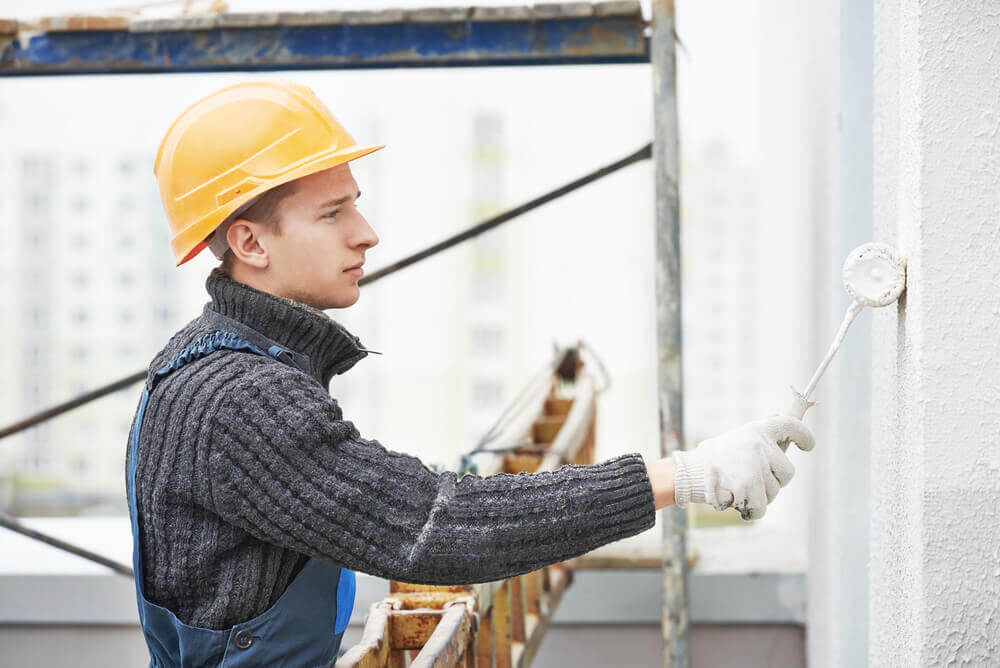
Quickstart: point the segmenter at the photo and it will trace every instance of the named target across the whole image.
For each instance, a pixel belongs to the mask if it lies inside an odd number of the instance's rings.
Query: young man
[[[433,584],[463,584],[503,579],[573,557],[653,527],[656,508],[705,501],[720,509],[735,505],[746,518],[758,518],[794,471],[778,442],[790,439],[807,451],[814,437],[798,419],[770,417],[701,443],[696,450],[649,463],[633,452],[591,466],[565,466],[554,472],[484,477],[433,472],[418,460],[363,437],[328,393],[329,381],[368,355],[360,341],[322,311],[354,305],[367,253],[380,239],[356,207],[360,192],[348,162],[382,147],[357,145],[308,87],[281,82],[252,82],[227,87],[188,107],[165,134],[154,168],[173,235],[172,246],[179,265],[209,246],[223,261],[205,283],[211,300],[202,314],[174,335],[152,363],[129,441],[127,483],[133,532],[137,598],[145,637],[156,665],[325,665],[334,661],[354,603],[354,569],[395,580]]]

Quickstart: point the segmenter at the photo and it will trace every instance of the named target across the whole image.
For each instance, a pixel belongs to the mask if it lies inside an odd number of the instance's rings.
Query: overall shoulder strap
[[[217,331],[205,335],[183,349],[168,363],[147,377],[130,436],[127,459],[127,493],[133,540],[133,565],[137,594],[140,601],[144,601],[144,589],[135,479],[138,463],[138,445],[145,413],[151,392],[159,382],[173,372],[190,362],[197,360],[219,350],[243,350],[272,358],[287,364],[292,364],[288,349],[275,344],[265,349],[253,344],[231,332]],[[144,608],[140,604],[140,619],[143,620]]]
[[[230,332],[217,331],[206,335],[200,338],[180,351],[171,361],[156,371],[150,374],[146,382],[146,390],[151,391],[164,378],[186,364],[223,349],[234,350],[243,350],[272,358],[285,363],[291,363],[291,351],[279,345],[272,345],[266,350]]]

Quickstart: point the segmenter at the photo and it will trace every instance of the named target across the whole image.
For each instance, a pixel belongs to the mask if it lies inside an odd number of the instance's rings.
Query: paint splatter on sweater
[[[212,300],[203,313],[174,335],[149,366],[154,371],[170,361],[181,349],[227,322],[295,351],[296,366],[244,352],[222,351],[193,362],[166,378],[150,396],[140,440],[136,484],[147,597],[192,625],[221,630],[257,615],[271,606],[311,556],[384,578],[431,584],[475,583],[502,579],[570,558],[654,526],[653,494],[642,457],[633,452],[590,466],[564,466],[553,473],[481,476],[433,472],[417,458],[387,449],[377,441],[364,438],[327,391],[332,377],[349,369],[367,354],[359,340],[323,312],[237,283],[216,269],[205,283]]]

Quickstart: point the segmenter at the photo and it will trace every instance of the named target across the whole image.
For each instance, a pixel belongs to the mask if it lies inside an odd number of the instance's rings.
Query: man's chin
[[[329,305],[324,307],[324,310],[329,309],[340,309],[349,307],[355,304],[360,299],[360,291],[359,286],[355,285],[350,288],[341,291],[337,294],[331,297],[328,301]]]

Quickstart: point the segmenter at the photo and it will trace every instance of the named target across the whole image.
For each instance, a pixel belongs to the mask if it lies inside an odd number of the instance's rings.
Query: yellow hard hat
[[[238,208],[265,191],[286,182],[336,166],[380,149],[385,145],[359,146],[309,87],[284,81],[252,81],[228,86],[192,104],[174,121],[161,142],[154,165],[162,202],[172,231],[171,245],[178,266],[191,259],[206,247],[205,239]]]

